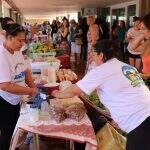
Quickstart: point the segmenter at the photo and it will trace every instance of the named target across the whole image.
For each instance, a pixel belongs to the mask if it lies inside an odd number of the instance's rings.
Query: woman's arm
[[[131,29],[129,29],[125,36],[125,40],[127,43],[131,42],[129,41],[133,39],[133,33],[132,35]]]
[[[137,51],[138,49],[138,47],[140,47],[142,41],[144,40],[145,36],[143,35],[140,36],[135,38],[131,40],[130,40],[129,44],[129,48],[133,51]]]
[[[35,88],[33,88],[25,87],[21,86],[14,83],[8,82],[3,82],[5,83],[0,83],[0,89],[7,92],[14,94],[23,95],[28,95],[32,96],[37,95],[35,94],[39,91]]]
[[[70,98],[76,96],[80,96],[83,92],[82,91],[77,85],[73,84],[73,85],[67,88],[63,91],[54,91],[52,92],[52,96],[56,97],[57,98],[63,99],[64,98]]]
[[[30,69],[28,68],[25,72],[25,83],[31,88],[35,88],[36,87],[34,81],[32,77],[32,73]]]

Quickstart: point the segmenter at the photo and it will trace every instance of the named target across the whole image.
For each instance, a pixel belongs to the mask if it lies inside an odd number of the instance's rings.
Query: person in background
[[[26,34],[26,39],[27,43],[31,43],[32,39],[31,25],[28,23],[26,23],[26,28],[25,26]]]
[[[150,14],[148,14],[144,16],[141,20],[140,28],[141,32],[141,35],[140,35],[130,42],[128,46],[130,50],[131,48],[132,50],[133,51],[138,52],[142,52],[144,48],[144,46],[145,41],[149,40],[150,38]],[[143,40],[144,42],[142,42]]]
[[[126,40],[129,44],[127,45],[131,44],[129,43],[133,41],[131,40],[135,40],[138,36],[142,34],[140,30],[140,18],[135,16],[134,18],[133,16],[133,23],[134,23],[132,28],[129,29],[126,36]],[[133,49],[128,48],[130,47],[128,45],[127,47],[129,58],[129,64],[131,65],[139,70],[140,70],[141,66],[141,58],[140,56],[141,52],[136,52],[131,50]]]
[[[28,26],[26,22],[24,22],[23,28],[24,28],[26,35],[27,35],[29,31],[28,30]]]
[[[57,36],[58,28],[56,20],[53,20],[51,27],[51,36],[53,43],[54,49],[56,45],[56,40]]]
[[[127,141],[126,150],[143,150],[141,149],[150,150],[150,144],[149,140],[150,136],[150,92],[148,88],[144,83],[141,77],[136,68],[133,67],[127,64],[122,62],[117,59],[117,50],[114,43],[107,40],[100,40],[95,46],[91,52],[89,56],[89,62],[94,62],[98,65],[94,69],[87,73],[81,80],[67,88],[63,91],[53,91],[52,94],[55,97],[60,98],[66,98],[70,97],[79,96],[85,93],[88,95],[96,89],[99,98],[106,108],[108,108],[114,121],[116,122],[123,131],[127,132]]]
[[[63,17],[63,22],[61,27],[58,32],[59,32],[60,36],[61,44],[62,46],[60,47],[64,47],[65,53],[67,53],[68,54],[70,50],[70,47],[68,42],[69,28],[69,23],[68,19],[64,18]]]
[[[106,22],[101,18],[97,18],[96,21],[97,26],[98,25],[100,29],[100,33],[102,33],[100,35],[101,39],[109,39],[109,24]]]
[[[78,66],[81,62],[82,58],[82,53],[81,55],[82,51],[83,40],[82,36],[83,38],[82,34],[83,36],[82,25],[82,20],[80,19],[77,24],[77,29],[76,40],[75,41],[79,48],[79,52],[78,50],[77,54],[76,58],[77,56],[77,64]]]
[[[29,58],[28,54],[29,55],[28,49],[29,51],[29,45],[26,43],[22,46],[21,51],[25,61],[26,66],[31,70],[31,66]]]
[[[97,40],[99,40],[100,36],[99,38],[99,28],[97,24],[95,24],[95,20],[94,16],[88,16],[87,19],[87,23],[89,27],[88,34],[87,32],[88,46],[88,52],[90,52],[91,51],[93,46],[96,44]]]
[[[125,61],[125,57],[124,44],[125,40],[126,28],[125,21],[121,20],[119,23],[119,26],[116,32],[116,34],[118,41],[120,45],[121,53],[121,57],[122,61]]]
[[[99,35],[100,35],[99,32],[100,31],[98,26],[95,22],[95,17],[93,16],[88,16],[87,19],[87,24],[89,25],[89,29],[87,34],[88,44],[88,52],[87,57],[91,51],[92,51],[93,47],[100,38]],[[95,64],[89,64],[89,63],[87,59],[87,63],[85,72],[89,71],[92,67],[93,68],[94,65],[95,67]]]
[[[60,28],[62,24],[61,23],[59,20],[56,20],[57,27]]]
[[[2,30],[0,32],[0,44],[1,46],[4,42],[6,38],[5,39],[6,34],[5,29],[6,25],[9,24],[15,23],[13,19],[9,17],[2,18],[1,16],[0,21]]]
[[[63,17],[63,21],[61,30],[59,31],[61,35],[61,39],[62,43],[64,40],[65,42],[68,41],[67,36],[68,38],[69,30],[69,23],[68,19],[64,18]]]
[[[3,45],[0,45],[0,98],[0,120],[1,118],[0,129],[1,132],[0,137],[0,150],[8,150],[9,148],[11,138],[17,122],[19,116],[20,110],[20,103],[22,100],[22,96],[25,95],[35,96],[37,92],[37,88],[35,86],[32,78],[31,73],[26,65],[22,54],[20,50],[24,43],[25,39],[25,31],[21,25],[15,23],[13,24],[7,24],[5,28],[6,34],[6,40]]]
[[[43,28],[42,33],[43,35],[47,35],[47,22],[45,22],[47,21],[43,22],[42,26],[43,26],[42,30]]]
[[[70,25],[71,23],[70,30],[70,35],[71,49],[71,53],[72,61],[73,59],[75,63],[78,64],[79,64],[80,60],[81,47],[81,43],[77,43],[77,39],[76,41],[77,38],[81,40],[82,30],[80,29],[79,28],[78,24],[74,21],[76,20],[71,20]],[[81,42],[80,40],[79,42]]]
[[[81,28],[82,30],[82,34],[83,32],[82,37],[82,43],[83,41],[82,50],[82,55],[81,53],[82,57],[80,58],[84,58],[82,59],[86,61],[87,59],[87,51],[88,47],[87,34],[88,30],[87,19],[84,17],[82,20]]]
[[[34,36],[38,34],[39,30],[38,24],[36,22],[31,28],[32,38],[34,38]]]
[[[119,27],[118,24],[118,20],[114,20],[113,24],[111,28],[110,39],[113,40],[117,40],[117,31]]]

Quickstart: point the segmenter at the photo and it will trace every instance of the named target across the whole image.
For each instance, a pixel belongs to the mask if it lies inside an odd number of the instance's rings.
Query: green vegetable
[[[103,104],[101,103],[99,98],[96,92],[93,92],[89,97],[90,102],[91,101],[97,106],[103,109],[105,109]]]

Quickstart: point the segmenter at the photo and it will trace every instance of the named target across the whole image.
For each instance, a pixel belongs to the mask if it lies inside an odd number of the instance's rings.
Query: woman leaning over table
[[[31,73],[27,68],[28,68],[25,63],[22,53],[19,51],[23,45],[24,44],[25,36],[25,32],[23,28],[23,27],[18,24],[14,23],[15,24],[11,24],[7,25],[5,29],[6,33],[6,40],[4,44],[0,46],[0,117],[1,121],[0,126],[0,150],[8,150],[9,148],[11,138],[16,124],[19,116],[20,106],[20,104],[18,104],[22,101],[22,97],[23,95],[27,95],[34,96],[37,92],[37,90],[34,85],[32,78]]]
[[[114,121],[116,122],[123,131],[127,132],[127,145],[126,150],[150,150],[150,141],[149,143],[150,135],[150,91],[144,83],[137,70],[137,69],[127,64],[122,62],[117,59],[117,51],[115,43],[111,42],[107,40],[102,40],[96,44],[92,51],[89,55],[89,60],[90,64],[93,60],[97,66],[86,74],[83,78],[75,84],[69,87],[63,91],[53,91],[52,95],[58,98],[64,98],[76,96],[80,96],[83,92],[89,95],[91,93],[96,89],[99,98],[106,108],[108,108]]]

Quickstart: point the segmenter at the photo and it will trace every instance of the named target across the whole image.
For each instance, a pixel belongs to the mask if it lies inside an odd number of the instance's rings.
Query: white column
[[[126,4],[125,9],[125,23],[127,23],[128,13],[128,6]]]
[[[2,17],[2,0],[0,0],[0,17]]]
[[[110,31],[111,33],[112,21],[112,8],[110,6]]]

